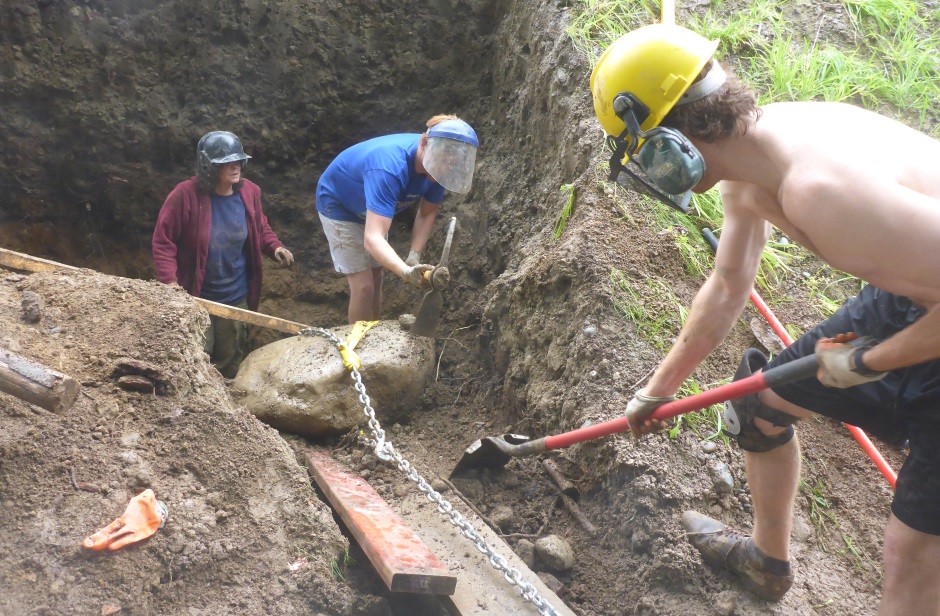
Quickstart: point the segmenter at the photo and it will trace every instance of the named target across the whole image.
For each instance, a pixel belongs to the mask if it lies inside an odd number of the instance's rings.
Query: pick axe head
[[[417,336],[434,338],[440,321],[443,298],[441,290],[449,285],[450,279],[449,271],[446,266],[450,251],[456,224],[456,218],[452,217],[449,224],[441,259],[437,267],[426,275],[432,289],[424,295],[415,316],[415,321],[411,328],[412,333]]]

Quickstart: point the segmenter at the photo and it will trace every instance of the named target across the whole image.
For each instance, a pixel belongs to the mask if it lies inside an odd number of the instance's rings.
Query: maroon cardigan
[[[212,216],[210,196],[196,191],[197,181],[194,177],[178,184],[168,196],[159,213],[152,240],[152,251],[157,280],[167,284],[176,282],[193,296],[200,297],[209,247]],[[257,311],[260,299],[262,276],[262,253],[273,259],[276,249],[283,246],[271,228],[262,210],[260,187],[246,179],[240,193],[246,209],[249,281],[248,308]]]

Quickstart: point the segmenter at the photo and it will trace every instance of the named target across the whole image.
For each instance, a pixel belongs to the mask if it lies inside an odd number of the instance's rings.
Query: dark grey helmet
[[[234,133],[223,131],[214,131],[208,133],[201,138],[196,148],[197,164],[197,172],[208,175],[212,170],[212,165],[220,165],[236,161],[246,161],[251,157],[245,154],[241,141]]]

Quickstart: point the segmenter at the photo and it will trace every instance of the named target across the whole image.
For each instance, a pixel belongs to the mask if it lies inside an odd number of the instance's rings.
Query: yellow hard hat
[[[711,41],[688,29],[670,24],[654,24],[640,28],[622,36],[608,47],[595,66],[590,81],[596,115],[608,135],[620,135],[626,126],[614,110],[614,99],[621,93],[630,92],[649,109],[649,116],[641,119],[641,129],[645,131],[657,126],[678,101],[714,54],[720,41]]]

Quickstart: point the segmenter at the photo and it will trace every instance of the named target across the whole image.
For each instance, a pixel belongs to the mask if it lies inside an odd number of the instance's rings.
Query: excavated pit
[[[363,447],[344,440],[314,443],[264,427],[234,402],[201,351],[198,334],[203,314],[153,280],[149,241],[159,207],[174,185],[192,174],[194,143],[207,130],[233,130],[253,157],[245,175],[263,188],[265,211],[276,233],[298,259],[290,270],[266,262],[261,312],[323,328],[344,323],[348,296],[345,280],[333,272],[312,199],[316,179],[335,154],[355,142],[390,132],[418,132],[432,114],[454,112],[475,126],[482,142],[472,193],[445,198],[441,218],[459,217],[434,379],[410,420],[389,427],[389,436],[426,477],[447,476],[473,438],[513,431],[540,437],[615,417],[661,356],[618,311],[610,279],[614,269],[636,283],[653,274],[673,280],[675,294],[688,306],[700,281],[686,272],[672,235],[656,233],[631,209],[636,199],[612,192],[600,167],[605,155],[586,83],[591,70],[566,33],[573,11],[563,2],[541,0],[304,2],[281,0],[20,1],[0,7],[0,141],[0,246],[115,276],[0,273],[0,343],[80,378],[88,391],[71,414],[59,418],[0,394],[0,527],[12,530],[0,540],[0,613],[119,613],[438,614],[443,608],[426,598],[389,596],[354,545],[348,562],[339,528],[293,458],[314,446],[338,447],[336,456],[372,482],[391,505],[410,484]],[[751,516],[740,451],[732,444],[704,454],[700,436],[689,430],[636,442],[622,436],[571,448],[553,457],[582,492],[581,509],[599,530],[593,537],[562,507],[537,459],[514,459],[503,469],[473,472],[453,482],[484,514],[504,520],[500,530],[512,546],[546,533],[560,535],[574,546],[577,564],[567,572],[535,567],[578,614],[875,614],[879,594],[881,533],[891,493],[840,425],[803,421],[807,485],[826,479],[841,526],[821,530],[800,499],[794,553],[798,584],[782,603],[770,606],[745,593],[727,575],[707,569],[682,536],[678,514],[693,507],[747,527]],[[110,521],[145,482],[172,498],[173,524],[147,546],[102,558],[89,557],[77,547],[83,537]],[[118,389],[109,376],[114,360],[126,354],[157,363],[186,386],[174,397],[148,399]],[[743,323],[698,373],[703,384],[730,376],[744,348],[759,344]],[[385,319],[413,311],[419,298],[396,280],[387,280]],[[22,322],[20,298],[26,290],[45,298],[46,316],[34,327]],[[563,184],[576,185],[576,210],[559,240],[551,230],[566,199]],[[807,329],[818,317],[797,303],[781,306],[781,319]],[[732,492],[716,492],[710,471],[722,463],[734,476]],[[69,470],[106,486],[105,495],[73,489]],[[394,222],[389,241],[407,253],[409,220]],[[444,226],[438,222],[427,252],[440,254]],[[254,328],[251,343],[262,346],[280,335]],[[845,556],[844,537],[850,537],[863,557]],[[898,469],[901,451],[883,450]]]

